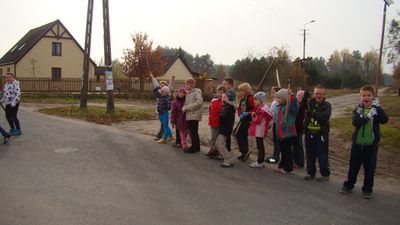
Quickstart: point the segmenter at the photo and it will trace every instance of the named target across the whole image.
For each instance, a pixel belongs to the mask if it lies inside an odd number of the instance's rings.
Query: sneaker
[[[171,136],[172,137],[167,138],[168,141],[174,141],[175,139],[175,138]]]
[[[185,149],[184,151],[185,153],[189,153],[192,154],[197,152],[195,151],[191,148],[187,148],[189,149]]]
[[[254,162],[249,165],[251,168],[261,168],[265,167],[265,164],[263,163]]]
[[[225,168],[229,168],[235,166],[231,163],[225,163],[225,162],[221,164],[221,167]]]
[[[309,174],[307,174],[304,178],[304,180],[314,180],[315,178],[316,177]]]
[[[363,198],[366,199],[372,199],[373,197],[372,192],[363,192]]]
[[[250,151],[249,151],[243,156],[242,161],[244,162],[248,159],[250,155]]]
[[[180,148],[181,147],[179,143],[178,145],[176,142],[171,146],[174,148]]]
[[[159,140],[158,143],[161,144],[165,144],[169,141],[167,139],[163,139],[163,138]]]
[[[15,135],[16,131],[16,129],[15,128],[11,128],[9,131],[10,136],[11,135]]]
[[[239,160],[242,160],[243,159],[243,155],[240,156],[236,158]]]
[[[329,180],[329,176],[320,176],[322,177],[318,177],[316,180],[316,181],[321,182],[328,182]]]
[[[22,135],[22,130],[20,129],[16,129],[14,135],[15,135],[17,136]]]
[[[269,163],[274,164],[278,163],[279,160],[274,159],[276,158],[271,157],[265,160],[265,162]]]
[[[273,171],[275,172],[283,174],[287,174],[291,172],[288,172],[282,168],[278,168]]]
[[[352,191],[353,190],[347,187],[343,186],[340,192],[342,194],[350,194]]]
[[[3,140],[3,144],[7,144],[10,138],[10,136],[5,136]]]

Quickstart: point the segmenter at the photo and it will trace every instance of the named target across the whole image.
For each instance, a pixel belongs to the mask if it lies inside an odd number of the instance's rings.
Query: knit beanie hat
[[[178,89],[178,93],[186,93],[186,91],[185,87],[181,87]]]
[[[160,89],[161,93],[169,94],[169,90],[168,86],[165,86]]]
[[[254,99],[255,97],[258,101],[263,102],[264,102],[267,95],[265,92],[259,91],[261,92],[256,92],[258,93],[254,94]]]
[[[288,93],[287,89],[282,89],[277,92],[277,97],[278,99],[281,98],[285,100],[289,99],[288,98]]]

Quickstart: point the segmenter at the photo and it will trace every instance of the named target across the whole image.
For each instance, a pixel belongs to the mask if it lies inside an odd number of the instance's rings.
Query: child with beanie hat
[[[275,108],[274,113],[274,117],[275,127],[276,133],[282,156],[281,160],[279,164],[277,172],[285,174],[293,171],[293,149],[296,143],[297,139],[297,135],[295,123],[298,110],[299,106],[295,96],[292,93],[292,89],[282,89],[277,92],[278,102],[279,105]]]
[[[172,132],[170,128],[169,127],[169,111],[171,108],[171,98],[169,94],[169,88],[170,87],[166,86],[157,85],[157,83],[153,75],[151,73],[150,76],[152,78],[153,82],[153,87],[154,85],[153,92],[157,98],[157,112],[158,112],[162,128],[163,128],[163,137],[158,141],[160,144],[164,144],[174,139],[172,136]]]
[[[265,158],[264,138],[266,137],[270,128],[270,122],[273,116],[268,107],[268,106],[264,105],[264,102],[267,95],[265,92],[257,92],[254,96],[254,103],[256,107],[256,111],[252,113],[252,119],[249,130],[249,136],[256,138],[256,144],[258,152],[258,157],[257,161],[250,164],[250,167],[255,168],[261,168],[265,166],[264,162]]]

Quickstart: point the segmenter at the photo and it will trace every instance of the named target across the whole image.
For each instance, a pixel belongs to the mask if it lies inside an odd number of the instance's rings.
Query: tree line
[[[267,86],[277,85],[278,73],[281,84],[285,86],[288,79],[297,87],[302,87],[309,85],[322,84],[329,88],[356,88],[366,84],[370,84],[374,83],[376,74],[378,69],[378,50],[373,50],[363,53],[358,50],[351,50],[347,49],[335,50],[328,59],[321,57],[308,58],[304,60],[291,57],[287,47],[275,47],[269,50],[269,52],[263,56],[255,57],[250,55],[238,60],[232,65],[218,65],[214,63],[210,54],[201,55],[197,54],[194,55],[181,48],[175,48],[167,46],[159,46],[153,47],[153,43],[145,33],[137,33],[132,36],[133,48],[124,49],[122,60],[117,59],[113,61],[113,72],[116,77],[136,77],[142,80],[146,79],[150,69],[157,76],[162,75],[165,64],[162,59],[166,56],[181,54],[192,70],[207,77],[221,80],[226,77],[230,77],[241,82],[248,82],[253,85],[258,85],[265,75],[267,76],[262,85]],[[393,20],[389,32],[389,47],[387,48],[389,61],[394,64],[394,78],[400,77],[400,65],[398,58],[400,51],[400,21]],[[265,74],[272,62],[276,58],[275,62],[268,74]],[[388,74],[383,77],[388,78]]]

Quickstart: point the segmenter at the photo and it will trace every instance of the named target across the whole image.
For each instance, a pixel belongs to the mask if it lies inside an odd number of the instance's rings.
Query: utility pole
[[[108,0],[103,0],[103,17],[104,39],[104,57],[106,70],[105,73],[106,88],[107,94],[107,112],[114,112],[114,102],[113,91],[114,89],[112,73],[111,43],[110,36],[109,8]],[[90,65],[90,59],[91,39],[92,31],[93,9],[93,0],[88,0],[88,6],[86,26],[85,47],[84,52],[83,73],[82,80],[81,95],[80,108],[87,108],[88,90],[89,71]]]
[[[106,71],[106,80],[107,102],[107,112],[111,113],[115,111],[114,104],[114,99],[113,92],[114,88],[113,84],[112,67],[111,46],[110,31],[109,10],[109,7],[108,0],[103,0],[103,16],[104,38],[104,56]]]
[[[304,24],[303,28],[302,32],[303,30],[303,60],[307,57],[305,57],[306,41],[306,30],[307,32],[306,28],[306,24],[307,25],[315,22],[315,20],[311,20],[310,22]]]
[[[92,29],[93,9],[93,0],[88,0],[87,20],[86,25],[85,43],[84,54],[83,67],[82,84],[81,91],[80,108],[83,109],[87,108],[88,90],[89,68],[90,64],[90,60],[91,38]]]
[[[379,78],[383,75],[381,74],[382,72],[381,66],[383,51],[384,39],[385,31],[386,19],[386,15],[387,7],[391,5],[394,2],[391,0],[384,0],[383,17],[382,28],[380,45],[379,58],[378,64],[378,68],[376,73],[375,82],[375,91],[376,91],[375,95],[376,97],[378,96],[379,80]]]
[[[305,48],[306,50],[306,36],[307,34],[306,25],[310,24],[315,22],[315,20],[311,20],[303,25],[303,57],[300,62],[301,70],[303,77],[303,89],[306,90],[307,86],[306,78],[305,76],[306,74],[304,66],[304,62],[306,61]]]

